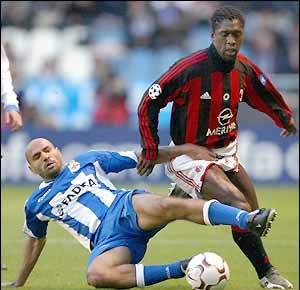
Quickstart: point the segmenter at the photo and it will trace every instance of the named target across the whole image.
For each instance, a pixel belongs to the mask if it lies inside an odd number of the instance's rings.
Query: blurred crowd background
[[[241,51],[249,57],[270,77],[283,93],[294,110],[298,112],[299,84],[299,1],[293,1],[106,1],[2,1],[1,40],[4,44],[10,61],[14,85],[20,100],[22,113],[26,126],[41,126],[63,130],[84,130],[97,126],[137,126],[136,109],[145,90],[156,79],[176,60],[198,50],[209,46],[211,29],[209,20],[214,10],[222,5],[229,5],[241,9],[245,18],[245,41]],[[169,105],[160,116],[160,127],[169,127]]]

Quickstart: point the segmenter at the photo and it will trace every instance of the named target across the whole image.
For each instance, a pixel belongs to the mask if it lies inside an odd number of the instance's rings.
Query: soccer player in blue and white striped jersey
[[[37,190],[32,193],[25,205],[26,220],[23,231],[28,235],[26,242],[23,262],[15,282],[5,283],[9,287],[20,287],[25,283],[37,261],[46,241],[48,221],[55,221],[64,227],[68,231],[91,252],[88,262],[87,275],[87,283],[97,288],[123,288],[142,287],[166,280],[184,277],[188,260],[179,261],[165,265],[145,266],[139,263],[144,257],[149,239],[170,222],[179,219],[183,219],[199,224],[216,225],[220,224],[235,225],[252,230],[262,235],[268,231],[276,214],[275,209],[263,209],[248,213],[242,210],[222,204],[215,200],[206,201],[202,200],[185,200],[174,197],[167,197],[151,194],[143,190],[118,190],[108,178],[107,174],[111,172],[119,172],[123,170],[137,167],[138,153],[128,152],[90,151],[77,156],[64,166],[61,151],[46,139],[39,138],[31,141],[26,149],[26,157],[30,169],[44,179]],[[179,146],[160,148],[157,163],[166,162],[182,154],[189,154],[190,158],[213,159],[217,157],[207,149],[191,144],[185,144]]]

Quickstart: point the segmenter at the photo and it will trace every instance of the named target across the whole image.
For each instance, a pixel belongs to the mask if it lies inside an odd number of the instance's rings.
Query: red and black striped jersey
[[[218,148],[226,146],[236,139],[238,127],[237,120],[239,102],[245,102],[252,107],[270,116],[278,127],[286,128],[292,118],[292,112],[283,97],[259,68],[240,52],[234,63],[229,63],[222,60],[212,44],[210,47],[199,51],[176,62],[169,70],[153,83],[145,93],[139,105],[138,112],[140,134],[144,157],[149,160],[156,160],[159,141],[158,129],[158,117],[160,110],[170,102],[173,102],[170,129],[172,141],[177,145],[187,143],[197,144],[211,148]]]

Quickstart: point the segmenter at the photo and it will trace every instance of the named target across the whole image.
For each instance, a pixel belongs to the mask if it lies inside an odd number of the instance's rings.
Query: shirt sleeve
[[[243,57],[243,61],[246,65],[248,69],[245,79],[245,92],[243,101],[252,107],[266,114],[271,117],[277,126],[281,128],[287,128],[291,120],[292,114],[292,110],[287,104],[284,98],[262,71],[253,63],[245,57]]]
[[[9,61],[7,57],[3,46],[1,42],[1,98],[4,105],[4,109],[6,109],[9,105],[9,108],[15,107],[15,110],[19,110],[18,102],[16,92],[15,94],[12,82],[12,79],[9,67]]]
[[[46,220],[42,220],[40,219],[34,214],[30,211],[28,210],[27,206],[25,206],[25,210],[26,216],[25,222],[23,227],[23,231],[31,237],[36,238],[42,238],[46,236],[47,232],[48,222],[50,221]]]
[[[166,106],[170,102],[174,101],[181,91],[183,86],[187,81],[187,75],[180,70],[181,62],[178,61],[164,74],[149,87],[145,92],[139,105],[138,110],[139,130],[141,138],[141,145],[143,149],[143,156],[148,160],[156,160],[158,152],[159,139],[158,132],[158,119],[160,110]]]
[[[137,163],[137,159],[136,154],[132,151],[113,152],[105,151],[95,151],[95,156],[101,167],[106,174],[112,172],[116,173],[126,169],[130,169],[135,168]]]

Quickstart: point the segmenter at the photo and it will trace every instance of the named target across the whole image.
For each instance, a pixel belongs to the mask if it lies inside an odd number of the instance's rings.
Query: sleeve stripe
[[[186,120],[186,130],[185,142],[188,143],[197,143],[197,137],[199,122],[199,114],[201,106],[200,98],[199,96],[199,92],[201,92],[202,82],[202,78],[200,77],[194,79],[190,81],[192,90],[191,88],[189,103],[188,101],[187,114],[188,118]]]
[[[142,106],[140,111],[139,112],[139,124],[141,136],[143,136],[144,146],[148,149],[152,148],[150,149],[156,150],[156,144],[154,139],[152,135],[151,136],[151,131],[149,126],[149,122],[148,113],[149,106],[144,101],[145,106]],[[151,159],[152,156],[148,156],[149,152],[146,151],[146,159]],[[149,98],[151,101],[151,99],[148,95],[144,98],[147,99],[147,103],[149,103]]]
[[[281,94],[279,92],[269,80],[267,80],[266,87],[267,92],[276,98],[273,99],[276,104],[277,104],[282,108],[291,114],[292,112],[288,105],[285,101]],[[253,63],[245,56],[241,54],[239,54],[239,58],[241,62],[243,62],[252,70],[253,70],[257,78],[259,77],[259,75],[263,74],[257,66]]]
[[[276,124],[282,126],[277,115],[270,109],[264,101],[258,94],[254,88],[250,81],[249,80],[248,85],[249,93],[253,99],[254,103],[253,105],[256,107],[261,111],[266,113],[270,116],[271,116],[274,121],[275,119]],[[252,104],[252,101],[250,97],[249,100],[250,104]]]
[[[274,121],[277,126],[284,128],[286,124],[282,113],[285,113],[287,117],[292,115],[292,111],[287,104],[283,97],[279,92],[274,86],[268,78],[266,78],[266,84],[264,85],[261,84],[259,78],[263,73],[260,69],[245,56],[239,53],[238,59],[246,66],[251,70],[255,77],[250,76],[252,75],[247,74],[246,82],[251,96],[248,100],[249,104],[256,108],[260,111],[265,113],[271,117]],[[259,85],[252,84],[252,80],[257,81]]]
[[[168,82],[175,76],[181,72],[189,66],[201,61],[205,60],[209,57],[208,56],[205,52],[201,51],[200,50],[199,55],[193,55],[179,63],[172,69],[165,74],[158,82],[162,87],[167,82]]]
[[[157,135],[157,133],[152,131],[149,122],[149,107],[152,100],[148,94],[145,94],[143,99],[139,107],[138,116],[139,114],[139,123],[140,131],[144,144],[146,151],[146,159],[152,160],[156,158],[157,152],[156,152],[158,144],[155,141],[155,137],[153,134]],[[201,61],[205,60],[209,56],[203,50],[191,56],[187,59],[185,59],[181,62],[176,65],[170,70],[159,80],[156,82],[163,88],[167,82],[169,82],[172,78],[180,73],[189,66]],[[171,96],[167,96],[168,100],[172,100]]]

